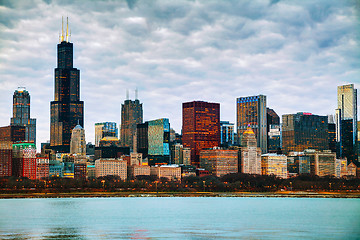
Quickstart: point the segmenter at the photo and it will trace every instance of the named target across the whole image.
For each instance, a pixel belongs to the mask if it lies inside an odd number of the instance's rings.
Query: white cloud
[[[12,93],[20,85],[26,86],[31,95],[31,116],[37,119],[38,143],[49,140],[50,102],[53,98],[54,70],[56,66],[56,46],[61,25],[61,16],[70,16],[71,40],[74,44],[74,66],[80,70],[81,82],[81,98],[85,103],[85,125],[87,141],[94,141],[94,122],[115,121],[120,124],[120,107],[125,98],[126,89],[130,90],[133,99],[135,87],[139,89],[139,98],[143,103],[145,120],[167,117],[174,128],[179,132],[181,128],[182,103],[186,101],[201,100],[221,103],[221,119],[235,122],[235,101],[236,97],[263,94],[267,95],[268,103],[279,115],[304,111],[322,115],[333,113],[336,106],[336,86],[350,82],[360,84],[358,64],[360,56],[357,11],[351,1],[321,1],[314,3],[307,1],[150,1],[104,1],[83,3],[83,1],[6,1],[0,8],[0,126],[8,125],[12,112]]]

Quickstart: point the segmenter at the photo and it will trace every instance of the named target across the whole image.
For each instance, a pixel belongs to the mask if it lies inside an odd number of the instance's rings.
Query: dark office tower
[[[137,130],[136,134],[137,142],[136,147],[137,145],[137,151],[138,153],[142,153],[144,159],[148,157],[148,122],[144,122],[146,123],[138,124],[137,125]]]
[[[331,152],[336,152],[336,124],[334,123],[329,123],[328,126],[329,143],[329,150],[333,151]]]
[[[268,126],[271,125],[280,125],[280,117],[278,115],[273,109],[267,108],[267,122]]]
[[[266,96],[262,95],[257,96],[243,97],[237,98],[237,131],[239,142],[241,142],[243,133],[247,130],[248,127],[252,128],[256,136],[257,141],[258,145],[261,149],[262,153],[267,153],[267,115],[266,100]]]
[[[349,85],[338,86],[337,92],[338,102],[338,107],[336,111],[337,136],[338,148],[338,157],[342,158],[346,157],[350,161],[357,161],[357,155],[354,153],[357,152],[357,95],[357,89],[354,88],[354,84],[347,84]]]
[[[300,112],[302,113],[282,115],[282,148],[283,152],[287,153],[292,152],[301,152],[306,149],[327,150],[329,147],[328,124],[328,120],[327,116],[322,116],[314,115],[310,113],[304,113]]]
[[[276,153],[280,151],[280,140],[281,136],[280,125],[280,118],[277,114],[273,109],[267,108],[267,149],[269,153]]]
[[[51,103],[50,143],[50,147],[57,152],[70,152],[70,144],[72,129],[77,125],[84,126],[84,113],[83,111],[84,105],[83,101],[80,101],[80,71],[73,67],[73,44],[69,42],[68,25],[67,23],[66,34],[65,36],[64,33],[63,28],[60,42],[57,46],[57,68],[55,68],[55,84],[54,99]]]
[[[19,87],[17,91],[16,89],[13,96],[13,118],[12,116],[10,125],[13,126],[24,126],[26,130],[25,133],[25,141],[30,142],[32,142],[36,144],[36,119],[34,119],[30,118],[30,96],[28,92],[25,88],[21,87]]]
[[[124,101],[124,104],[122,104],[121,111],[121,120],[120,139],[123,146],[133,148],[134,138],[136,132],[136,128],[137,124],[139,124],[143,123],[143,113],[142,104],[136,97],[135,101],[133,101],[128,99]]]
[[[200,164],[199,159],[201,150],[207,148],[220,147],[220,103],[211,103],[200,101],[194,101],[192,102],[183,103],[183,113],[182,138],[183,146],[191,149],[191,165],[199,167]]]

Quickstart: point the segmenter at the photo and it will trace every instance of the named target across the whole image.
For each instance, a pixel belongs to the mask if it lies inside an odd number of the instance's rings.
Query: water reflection
[[[107,199],[42,199],[0,200],[0,239],[164,239],[237,239],[241,238],[280,239],[298,239],[318,237],[324,239],[332,238],[343,239],[356,239],[360,234],[360,229],[356,228],[360,218],[360,199],[297,199],[211,198],[109,198]]]

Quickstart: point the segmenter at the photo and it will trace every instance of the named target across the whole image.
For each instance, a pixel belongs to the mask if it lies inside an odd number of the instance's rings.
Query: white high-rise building
[[[76,125],[72,131],[70,146],[70,152],[71,154],[75,154],[79,156],[86,156],[86,146],[85,135],[85,131],[80,125]]]

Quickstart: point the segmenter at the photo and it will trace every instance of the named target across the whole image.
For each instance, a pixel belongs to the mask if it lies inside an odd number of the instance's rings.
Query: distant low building
[[[181,179],[181,167],[180,167],[177,165],[163,165],[159,166],[151,166],[150,171],[150,175],[156,176],[158,179],[162,178],[166,178],[170,180],[180,181]]]
[[[227,174],[233,173],[237,173],[238,171],[238,151],[236,150],[227,150],[216,148],[214,149],[209,149],[200,151],[200,167],[205,169],[206,170],[207,170],[212,174],[218,177],[221,177]]]
[[[333,153],[329,150],[325,150],[321,152],[310,149],[309,150],[305,150],[305,155],[310,156],[310,173],[321,177],[324,176],[336,176],[335,166],[336,158],[336,153]]]
[[[63,163],[58,160],[49,160],[49,177],[63,177]]]
[[[136,178],[137,176],[144,175],[149,176],[150,174],[150,166],[144,165],[130,165],[132,166],[128,166],[128,177],[131,178]]]
[[[85,163],[75,163],[74,166],[74,178],[77,179],[86,179],[87,175],[87,164]]]
[[[192,176],[196,176],[196,167],[191,165],[180,165],[182,174],[182,178]]]
[[[86,176],[88,180],[89,179],[96,178],[95,167],[95,165],[92,165],[88,164],[87,167],[86,171],[87,170]]]
[[[284,179],[288,178],[287,165],[287,156],[285,155],[279,155],[274,153],[271,153],[267,154],[263,154],[261,157],[262,175],[274,175],[280,178],[284,178]]]
[[[303,152],[290,152],[288,156],[287,157],[287,167],[289,174],[289,176],[295,176],[299,174],[310,174],[310,157],[305,155]]]
[[[339,178],[343,177],[347,175],[347,159],[345,158],[343,159],[336,159],[335,166],[335,175],[338,179]]]
[[[36,179],[45,179],[49,177],[49,159],[44,157],[37,157],[36,160]]]
[[[357,167],[354,163],[355,162],[351,162],[347,167],[347,177],[354,177],[354,178],[356,177]]]

